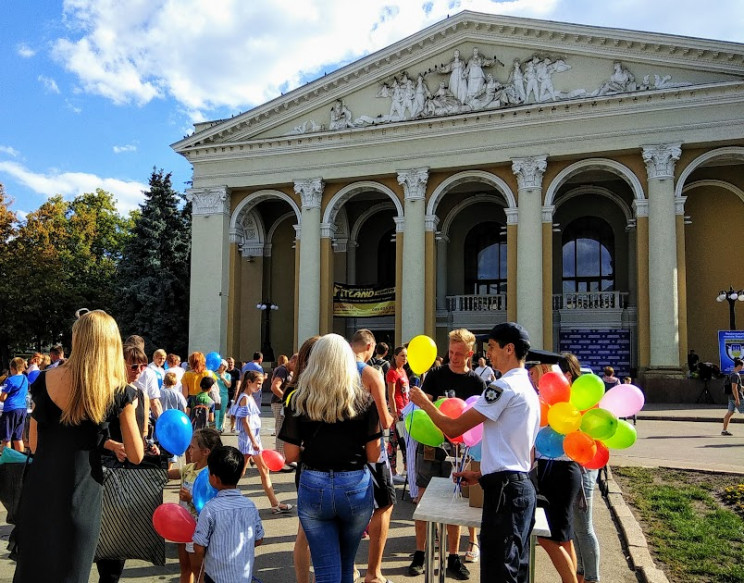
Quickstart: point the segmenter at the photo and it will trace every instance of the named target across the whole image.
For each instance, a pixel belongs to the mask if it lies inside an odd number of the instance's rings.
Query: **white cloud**
[[[113,146],[113,151],[117,154],[121,153],[136,152],[137,150],[137,146],[129,144],[128,145],[120,146]]]
[[[241,109],[260,104],[309,80],[390,44],[463,9],[632,29],[642,29],[734,40],[743,38],[744,3],[739,0],[721,0],[702,12],[698,0],[625,0],[621,2],[598,2],[591,0],[367,0],[351,4],[346,0],[264,0],[256,3],[239,0],[172,0],[125,2],[114,0],[65,0],[64,11],[71,34],[54,42],[53,56],[78,77],[83,91],[103,96],[118,104],[133,103],[141,105],[158,98],[174,98],[195,120],[218,108]]]
[[[36,51],[29,46],[25,43],[21,43],[17,45],[16,50],[18,55],[24,58],[30,58],[36,55]]]
[[[0,153],[10,155],[8,156],[16,157],[16,158],[20,156],[20,152],[12,147],[8,146],[0,145]]]
[[[6,173],[25,186],[37,193],[48,197],[54,195],[59,194],[67,198],[72,198],[81,194],[94,192],[98,187],[112,194],[117,201],[117,208],[122,215],[137,208],[144,199],[143,192],[149,188],[147,184],[113,178],[105,178],[92,174],[80,172],[64,172],[36,173],[15,162],[10,161],[0,162],[0,173]]]
[[[55,80],[49,77],[43,75],[39,75],[37,79],[44,87],[46,91],[54,93],[59,94],[60,92],[59,88]]]

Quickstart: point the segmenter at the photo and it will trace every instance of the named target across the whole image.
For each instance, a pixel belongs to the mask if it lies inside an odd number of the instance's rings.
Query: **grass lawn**
[[[744,476],[663,469],[661,468],[613,468],[613,476],[622,489],[625,500],[631,507],[642,527],[657,565],[665,571],[669,579],[674,583],[701,582],[709,583],[744,582],[744,506],[735,503],[736,494],[744,490],[737,487],[744,482]],[[731,500],[734,504],[726,504],[725,499]]]

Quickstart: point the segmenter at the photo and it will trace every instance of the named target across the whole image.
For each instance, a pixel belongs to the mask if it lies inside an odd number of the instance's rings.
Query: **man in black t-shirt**
[[[449,333],[449,361],[447,365],[431,369],[425,376],[421,390],[433,400],[443,396],[459,398],[465,400],[472,395],[481,395],[486,387],[484,382],[470,367],[476,337],[467,329],[458,329]],[[411,473],[411,468],[409,463],[409,474],[414,475],[419,489],[419,498],[422,496],[432,477],[450,477],[451,464],[444,462],[447,453],[441,448],[431,448],[419,444],[416,457],[415,471]],[[460,538],[460,527],[456,525],[448,525],[448,545],[447,576],[463,581],[469,578],[469,571],[462,562],[458,553]],[[409,567],[409,575],[415,576],[423,573],[426,538],[426,523],[422,521],[415,521],[416,549],[413,561]],[[465,558],[473,562],[478,560],[477,545],[475,538],[475,529],[470,529],[470,548]]]
[[[374,356],[367,361],[367,364],[377,369],[381,372],[383,380],[385,379],[390,368],[390,362],[386,359],[389,349],[388,345],[384,342],[376,344]],[[387,390],[386,395],[387,397]]]
[[[277,436],[275,442],[275,450],[284,456],[284,443],[278,436],[284,420],[284,408],[283,404],[286,387],[292,379],[292,375],[297,361],[297,353],[294,353],[285,365],[278,366],[273,372],[270,388],[272,392],[271,401],[271,406],[275,421],[275,435]],[[287,464],[281,471],[291,471],[296,468],[296,464]]]
[[[237,394],[239,394],[240,376],[240,371],[235,366],[235,361],[233,357],[229,357],[225,360],[227,361],[227,366],[226,372],[230,377],[232,382],[228,390],[229,394],[229,400],[233,402]]]
[[[736,410],[744,414],[744,394],[742,394],[742,382],[740,373],[744,365],[744,360],[736,358],[733,360],[734,366],[733,370],[728,376],[726,383],[726,393],[728,397],[728,404],[727,411],[724,417],[722,435],[729,436],[733,435],[727,429],[730,420]]]

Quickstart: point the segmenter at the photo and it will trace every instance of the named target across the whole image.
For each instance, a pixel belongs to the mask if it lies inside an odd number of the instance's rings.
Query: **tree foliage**
[[[189,285],[190,271],[190,214],[188,206],[179,208],[183,196],[172,189],[171,174],[153,169],[149,182],[149,190],[144,193],[145,199],[133,221],[132,231],[118,266],[117,315],[123,335],[138,334],[146,340],[148,350],[162,348],[182,354],[186,354],[188,343]]]

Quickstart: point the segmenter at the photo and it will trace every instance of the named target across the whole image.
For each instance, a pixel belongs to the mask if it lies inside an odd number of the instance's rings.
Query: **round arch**
[[[706,179],[697,181],[684,185],[681,192],[684,194],[693,189],[701,187],[710,187],[708,186],[717,187],[726,190],[734,194],[744,203],[744,190],[728,182],[714,179]]]
[[[631,208],[627,205],[620,195],[606,188],[588,185],[583,185],[576,188],[572,189],[561,195],[560,199],[557,200],[555,206],[556,210],[565,203],[574,198],[585,195],[596,195],[610,200],[620,208],[624,215],[627,223],[631,222],[633,217]]]
[[[374,205],[365,210],[356,220],[350,232],[349,241],[353,243],[357,241],[361,229],[366,221],[374,215],[381,211],[394,209],[394,206],[388,200]]]
[[[479,182],[487,184],[493,187],[504,197],[507,208],[517,208],[516,200],[512,191],[505,181],[493,174],[482,170],[470,170],[458,173],[445,179],[434,191],[427,204],[426,215],[430,216],[435,215],[439,203],[443,196],[453,188],[461,184],[468,182]]]
[[[675,191],[675,198],[681,197],[686,181],[694,170],[711,160],[718,158],[740,159],[744,163],[744,147],[734,146],[729,146],[709,151],[699,156],[690,162],[682,172],[676,184]]]
[[[367,191],[375,191],[383,194],[390,198],[395,207],[398,217],[403,217],[404,213],[402,205],[397,195],[388,187],[380,183],[373,181],[359,181],[344,187],[331,198],[323,214],[322,223],[331,224],[335,224],[336,217],[343,204],[355,195]]]
[[[258,204],[266,200],[277,199],[284,201],[289,205],[294,213],[297,220],[297,224],[301,225],[301,212],[294,200],[290,196],[283,192],[276,190],[261,190],[247,196],[237,205],[230,218],[230,232],[232,233],[242,221],[244,216],[251,212]]]
[[[592,170],[604,170],[616,175],[621,178],[630,186],[635,200],[645,200],[645,195],[639,179],[628,167],[614,160],[603,158],[591,158],[582,160],[570,165],[560,172],[551,182],[546,191],[544,206],[548,207],[552,205],[558,190],[567,180],[580,173]]]
[[[442,223],[440,231],[442,236],[446,237],[449,235],[449,231],[458,214],[468,207],[480,203],[487,203],[496,204],[503,208],[502,201],[491,195],[481,193],[467,198],[456,205],[450,210]]]

